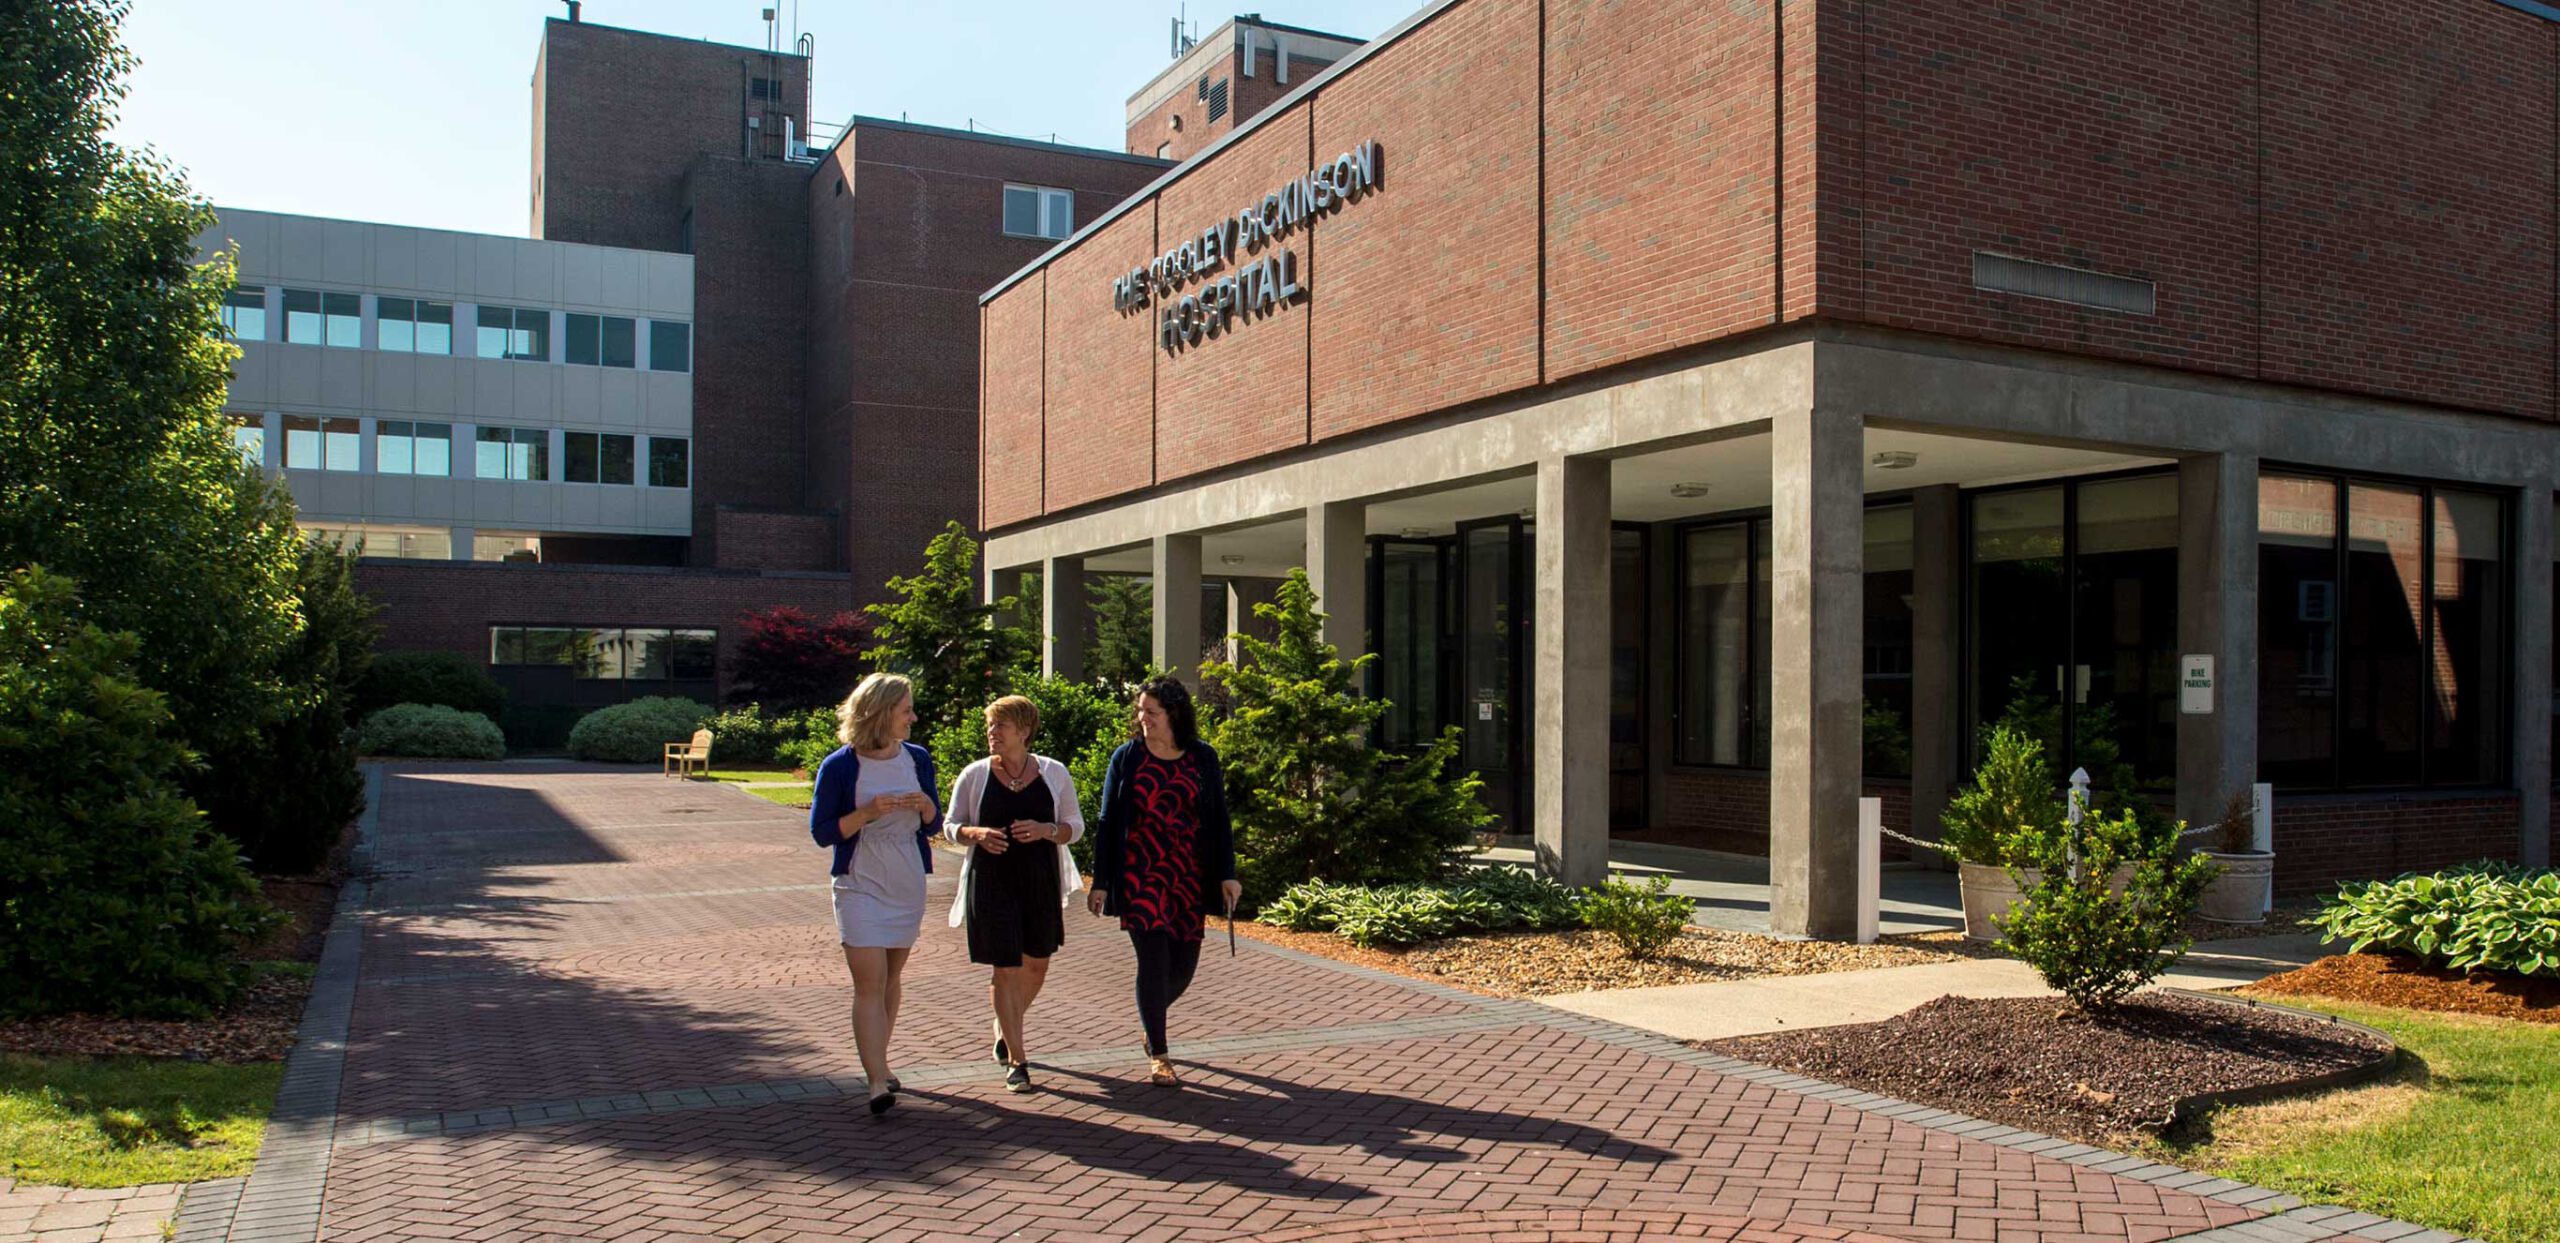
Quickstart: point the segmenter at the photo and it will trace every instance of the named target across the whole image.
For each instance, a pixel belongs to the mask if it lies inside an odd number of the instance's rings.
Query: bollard
[[[1878,939],[1880,928],[1880,892],[1882,817],[1882,799],[1863,796],[1859,801],[1859,825],[1857,881],[1858,912],[1857,943],[1872,944]]]

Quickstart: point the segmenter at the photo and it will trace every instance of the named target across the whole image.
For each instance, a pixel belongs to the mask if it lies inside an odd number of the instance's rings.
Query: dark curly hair
[[[1166,714],[1177,746],[1184,751],[1190,750],[1198,741],[1197,715],[1191,692],[1180,680],[1170,677],[1156,677],[1143,682],[1136,691],[1139,698],[1153,698]]]

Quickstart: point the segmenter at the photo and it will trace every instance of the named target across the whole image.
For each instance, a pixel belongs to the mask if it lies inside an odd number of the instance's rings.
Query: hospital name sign
[[[1124,316],[1152,307],[1157,309],[1157,343],[1174,354],[1273,312],[1307,294],[1298,279],[1295,252],[1277,244],[1321,216],[1332,214],[1376,190],[1381,175],[1381,147],[1372,139],[1300,175],[1243,208],[1113,281],[1114,308]],[[1194,294],[1182,291],[1195,283],[1203,284]]]

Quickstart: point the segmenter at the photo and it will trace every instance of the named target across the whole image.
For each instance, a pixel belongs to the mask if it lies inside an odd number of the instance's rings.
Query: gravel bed
[[[2251,993],[2275,996],[2313,996],[2405,1009],[2484,1015],[2547,1024],[2560,1024],[2560,978],[2527,976],[2501,972],[2466,973],[2432,965],[2418,958],[2401,954],[2362,953],[2330,956],[2250,986]]]
[[[1959,932],[1947,931],[1887,937],[1872,945],[1786,940],[1721,930],[1687,929],[1659,957],[1648,961],[1631,960],[1608,934],[1586,931],[1495,934],[1445,939],[1398,950],[1364,950],[1332,934],[1294,932],[1262,924],[1238,925],[1255,937],[1321,955],[1493,995],[1513,998],[1759,977],[1803,975],[2001,955],[1994,949],[1965,941]]]
[[[1944,996],[1890,1021],[1703,1042],[1697,1047],[1914,1102],[2095,1145],[2166,1124],[2175,1100],[2189,1095],[2269,1086],[2374,1063],[2388,1056],[2387,1048],[2362,1031],[2294,1013],[2240,1007],[2169,993],[2144,993],[2100,1017],[2083,1017],[2055,998],[1970,999]]]

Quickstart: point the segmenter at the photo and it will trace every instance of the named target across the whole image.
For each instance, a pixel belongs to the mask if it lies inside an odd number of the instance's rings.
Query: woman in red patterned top
[[[1178,680],[1158,677],[1141,686],[1135,710],[1140,737],[1120,747],[1111,758],[1103,786],[1095,843],[1095,871],[1088,905],[1094,913],[1118,915],[1137,957],[1136,992],[1153,1082],[1170,1086],[1179,1081],[1167,1055],[1166,1012],[1192,982],[1201,950],[1204,917],[1212,911],[1232,912],[1240,897],[1222,772],[1216,751],[1197,737],[1196,713],[1188,689]]]

